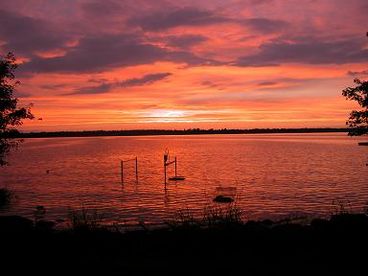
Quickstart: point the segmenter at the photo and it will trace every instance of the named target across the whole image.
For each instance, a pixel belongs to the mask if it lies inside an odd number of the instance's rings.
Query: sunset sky
[[[16,94],[22,104],[34,103],[33,112],[38,119],[25,123],[22,129],[26,131],[157,128],[182,128],[199,127],[204,128],[305,127],[344,127],[349,111],[356,106],[341,97],[341,89],[353,84],[353,78],[368,79],[368,49],[367,26],[368,2],[364,0],[130,0],[113,1],[51,0],[0,0],[0,53],[13,51],[21,65],[16,74],[21,82]]]

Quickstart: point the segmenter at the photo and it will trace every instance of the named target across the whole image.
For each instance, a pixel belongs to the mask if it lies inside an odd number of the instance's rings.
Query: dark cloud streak
[[[64,95],[96,94],[100,94],[107,93],[113,89],[121,87],[121,88],[125,88],[141,86],[148,85],[153,83],[164,79],[173,74],[166,72],[164,73],[160,73],[148,74],[143,76],[139,78],[133,78],[125,80],[118,82],[103,82],[99,85],[95,86],[90,86],[78,88],[77,90],[71,93],[66,94]]]
[[[272,81],[263,81],[265,82],[261,82],[256,85],[263,87],[264,86],[273,86],[278,84],[278,82]]]
[[[140,78],[134,78],[123,81],[119,83],[118,82],[118,86],[126,88],[126,87],[130,87],[139,86],[150,84],[157,81],[164,79],[173,74],[169,73],[156,73],[154,74],[147,74]]]
[[[250,28],[254,31],[260,33],[275,33],[280,32],[288,27],[289,27],[289,23],[285,22],[287,21],[273,19],[261,18],[249,18],[251,19],[246,19],[243,21],[244,25]]]
[[[189,7],[187,8],[183,8],[168,12],[161,12],[153,14],[135,18],[130,19],[128,23],[134,26],[140,26],[143,30],[152,31],[160,31],[171,28],[183,26],[200,26],[223,23],[231,21],[231,19],[223,16],[217,15],[210,11],[206,10],[202,10],[195,8]]]
[[[303,41],[300,40],[296,40],[292,42],[286,41],[274,41],[266,43],[260,46],[259,52],[253,55],[245,56],[238,59],[234,64],[238,66],[266,66],[287,63],[321,64],[340,64],[364,62],[368,61],[368,50],[364,48],[365,42],[360,39],[349,39],[334,41],[329,41],[319,40],[315,38],[311,38]]]
[[[170,46],[179,48],[186,49],[190,47],[194,46],[203,42],[207,41],[208,39],[207,37],[200,35],[175,35],[177,36],[172,35],[165,38],[166,42],[167,45]]]
[[[203,26],[227,23],[238,24],[238,25],[247,27],[258,33],[268,33],[279,32],[290,25],[286,21],[267,18],[251,18],[245,19],[233,18],[208,10],[203,10],[191,7],[193,8],[183,8],[168,12],[161,12],[139,17],[128,19],[128,24],[141,27],[143,30],[155,32],[177,27],[190,26]]]
[[[79,41],[79,44],[67,52],[65,56],[44,59],[39,57],[35,57],[28,63],[24,64],[23,70],[29,72],[59,72],[63,73],[86,72],[99,72],[118,67],[123,67],[154,63],[160,61],[169,61],[189,64],[190,65],[197,65],[210,62],[210,61],[196,56],[190,52],[180,51],[173,51],[144,42],[140,36],[128,34],[116,34],[112,35],[86,36]]]
[[[368,76],[368,70],[364,70],[362,71],[349,71],[348,70],[347,75],[352,76]]]

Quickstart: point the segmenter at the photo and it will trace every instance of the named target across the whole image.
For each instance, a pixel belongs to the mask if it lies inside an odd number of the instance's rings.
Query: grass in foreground
[[[174,224],[164,229],[154,230],[134,231],[123,234],[117,231],[110,231],[103,227],[82,227],[83,231],[79,231],[79,225],[98,225],[93,215],[79,214],[74,217],[76,227],[61,231],[57,231],[50,228],[46,231],[34,225],[32,221],[19,217],[0,217],[0,238],[2,258],[2,271],[10,270],[7,275],[17,275],[26,267],[28,274],[44,272],[49,275],[72,275],[111,275],[186,274],[222,274],[227,275],[236,273],[242,275],[314,275],[318,274],[330,275],[334,274],[359,275],[359,270],[366,268],[366,249],[368,245],[368,217],[366,213],[358,214],[350,214],[342,212],[332,215],[330,219],[315,219],[309,224],[300,224],[289,221],[279,223],[268,220],[264,221],[243,221],[237,208],[231,206],[226,210],[206,210],[201,218],[196,218],[190,210],[181,211],[174,220]]]
[[[101,224],[101,216],[96,212],[98,211],[86,209],[85,207],[81,207],[83,208],[77,210],[75,209],[71,209],[70,208],[68,217],[69,219],[69,227],[74,231],[93,231],[98,229],[102,227]]]
[[[180,228],[196,228],[200,227],[204,228],[219,227],[227,227],[245,224],[242,218],[242,212],[235,204],[231,204],[224,207],[216,206],[210,206],[206,207],[200,215],[196,217],[193,211],[189,209],[184,209],[177,212],[172,220],[167,222],[169,226],[175,229]]]

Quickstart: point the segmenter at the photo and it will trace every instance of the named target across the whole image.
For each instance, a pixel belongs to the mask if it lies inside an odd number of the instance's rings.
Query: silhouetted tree
[[[9,53],[5,56],[0,56],[0,167],[6,164],[5,158],[10,149],[18,144],[17,141],[11,138],[14,133],[18,132],[16,128],[17,126],[21,125],[24,119],[33,119],[34,117],[30,110],[30,107],[18,107],[18,99],[13,95],[15,88],[20,82],[15,80],[14,70],[18,67],[15,56],[11,53]]]
[[[350,114],[348,121],[345,123],[350,127],[349,135],[362,135],[368,133],[368,81],[363,81],[355,78],[356,87],[348,87],[343,90],[342,94],[346,99],[355,101],[364,109],[360,110],[353,110]]]

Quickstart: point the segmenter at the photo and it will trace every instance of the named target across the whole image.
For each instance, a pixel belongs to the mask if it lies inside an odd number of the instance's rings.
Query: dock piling
[[[121,181],[123,185],[124,183],[124,163],[132,161],[135,161],[135,173],[136,183],[138,183],[138,160],[137,155],[135,158],[126,160],[120,160],[121,166]]]
[[[121,161],[121,179],[122,185],[124,182],[124,164],[122,160]]]
[[[165,187],[166,189],[167,179],[167,166],[174,164],[175,175],[174,177],[170,177],[169,180],[174,180],[176,181],[183,180],[186,178],[182,176],[178,176],[177,171],[177,158],[175,155],[174,160],[175,161],[170,161],[169,158],[168,150],[166,150],[164,156],[164,179]]]
[[[138,184],[138,160],[136,155],[135,162],[135,167],[136,181]]]

